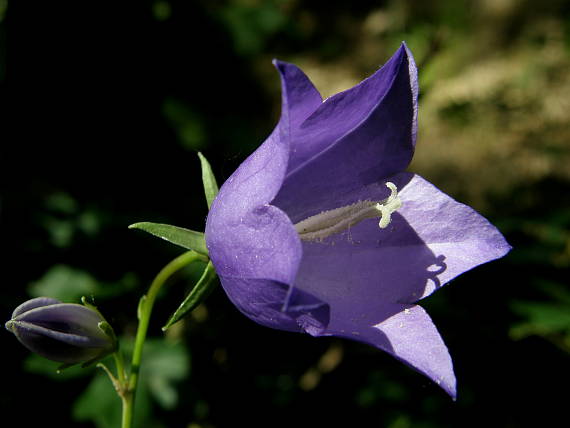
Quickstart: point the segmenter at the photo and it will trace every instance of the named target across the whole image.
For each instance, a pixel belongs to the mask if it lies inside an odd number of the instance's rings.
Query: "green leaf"
[[[183,381],[189,376],[191,364],[191,356],[183,343],[173,343],[160,339],[146,339],[144,356],[140,374],[135,403],[133,428],[141,428],[162,426],[153,417],[153,402],[166,409],[171,409],[175,407],[179,400],[178,384]],[[120,426],[121,416],[121,401],[118,397],[109,378],[101,371],[97,371],[91,382],[75,402],[73,408],[73,418],[79,421],[92,421],[97,428],[116,428]],[[131,340],[123,338],[122,344],[127,354],[131,354],[135,343]],[[80,373],[93,373],[93,371],[80,370]],[[108,361],[108,366],[112,366],[112,362]]]
[[[210,165],[206,158],[198,151],[198,155],[200,159],[202,171],[202,177],[207,204],[210,209],[212,202],[216,196],[219,190],[215,177],[213,173]]]
[[[208,255],[205,239],[203,233],[171,225],[148,222],[141,222],[130,225],[128,229],[139,229],[177,245],[190,250],[193,250],[203,255]]]
[[[182,303],[170,318],[166,324],[162,329],[163,331],[167,330],[171,326],[193,310],[208,297],[208,296],[215,287],[216,283],[214,281],[216,277],[216,273],[211,261],[207,265],[203,273],[201,278]]]
[[[73,409],[73,418],[78,421],[92,421],[97,428],[115,428],[120,426],[121,418],[121,401],[118,397],[111,382],[107,376],[101,371],[96,374],[86,389],[78,398],[74,404]],[[134,419],[133,428],[140,428],[152,426],[152,409],[150,393],[148,389],[139,387],[137,390],[136,403],[134,410]]]
[[[183,343],[173,343],[161,340],[150,340],[145,345],[145,355],[141,373],[141,386],[149,391],[151,395],[162,408],[169,409],[173,409],[178,402],[179,397],[176,384],[188,377],[190,370],[190,357]]]
[[[79,397],[74,406],[73,413],[74,419],[81,421],[85,421],[89,420],[93,421],[98,428],[111,428],[118,425],[121,418],[121,403],[115,394],[112,384],[106,376],[100,374],[96,375],[87,388]]]

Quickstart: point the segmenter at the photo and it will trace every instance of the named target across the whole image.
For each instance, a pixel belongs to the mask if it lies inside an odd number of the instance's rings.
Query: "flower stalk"
[[[134,405],[144,347],[153,306],[157,296],[164,283],[176,272],[195,261],[208,261],[207,257],[194,251],[188,251],[173,260],[169,263],[160,271],[151,284],[147,294],[142,297],[139,303],[138,312],[139,321],[131,363],[131,367],[128,375],[126,375],[123,365],[121,356],[116,356],[117,375],[120,383],[125,386],[119,393],[123,404],[122,423],[121,428],[132,428]]]

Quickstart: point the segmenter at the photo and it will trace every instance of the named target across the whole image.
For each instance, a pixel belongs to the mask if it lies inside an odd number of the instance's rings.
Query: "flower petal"
[[[321,331],[328,320],[326,306],[307,294],[290,289],[295,278],[302,254],[300,239],[288,216],[277,207],[269,205],[281,186],[286,171],[289,154],[290,123],[297,123],[312,109],[311,103],[320,102],[320,97],[306,78],[296,67],[282,63],[275,63],[281,74],[283,90],[283,103],[281,121],[262,146],[245,161],[224,184],[213,203],[207,220],[205,236],[210,256],[227,294],[241,311],[256,322],[276,328],[298,331],[302,328],[308,331]],[[301,96],[309,93],[309,100],[304,103]],[[316,315],[311,315],[314,308]]]
[[[16,307],[12,314],[12,319],[16,318],[19,315],[32,309],[39,307],[55,304],[61,303],[60,301],[52,298],[46,297],[38,297],[29,300]]]
[[[110,350],[112,347],[109,340],[105,341],[75,334],[63,333],[22,321],[9,321],[9,329],[15,334],[19,341],[31,351],[48,359],[68,364],[74,364],[87,361],[101,355],[106,349]]]
[[[55,334],[58,333],[82,336],[91,342],[85,342],[87,346],[104,346],[109,343],[109,338],[102,330],[98,328],[98,323],[105,320],[97,312],[82,305],[76,304],[57,303],[32,309],[20,314],[11,321],[18,323],[25,323],[47,329]]]
[[[454,374],[452,361],[447,348],[440,335],[427,313],[420,306],[415,305],[403,307],[395,315],[372,327],[383,333],[390,345],[384,349],[383,344],[375,344],[395,357],[427,376],[440,386],[452,397],[456,398],[456,379]]]
[[[418,238],[411,229],[399,235],[411,246],[377,247],[376,252],[368,250],[370,243],[364,243],[366,237],[374,236],[374,231],[363,222],[353,230],[353,250],[348,252],[339,240],[326,240],[322,243],[304,243],[304,256],[296,283],[297,288],[312,294],[318,299],[329,303],[330,323],[322,335],[334,335],[359,341],[372,345],[389,353],[431,378],[451,395],[455,397],[455,380],[450,356],[439,334],[421,307],[399,303],[402,293],[408,295],[415,291],[419,293],[423,291],[428,280],[426,267],[432,263],[434,255]],[[374,226],[378,228],[377,221],[365,220]],[[395,234],[394,230],[388,230],[386,234]],[[405,223],[401,216],[399,222]]]
[[[432,252],[404,218],[396,212],[392,217],[392,221],[385,230],[379,228],[377,219],[364,220],[345,231],[328,237],[321,241],[303,241],[303,256],[295,283],[296,288],[308,293],[329,304],[331,313],[331,325],[342,319],[349,320],[363,319],[370,326],[375,325],[394,315],[394,310],[398,310],[402,304],[408,303],[409,296],[416,295],[421,296],[430,282],[438,279],[429,268],[438,261],[437,255]],[[365,189],[374,196],[380,196],[380,185]]]
[[[399,195],[403,203],[402,208],[398,211],[414,230],[417,235],[436,256],[438,260],[430,269],[437,279],[429,283],[421,296],[409,296],[408,302],[412,302],[425,297],[457,276],[479,265],[502,257],[510,251],[511,247],[500,232],[486,219],[470,207],[456,201],[419,176],[415,174],[410,182],[403,188]]]
[[[402,173],[389,178],[397,185],[403,205],[392,217],[392,221],[386,229],[380,229],[376,219],[363,220],[349,229],[320,241],[303,241],[303,257],[295,283],[295,287],[330,305],[330,322],[324,334],[339,335],[372,344],[391,353],[432,378],[453,395],[455,382],[448,354],[432,323],[422,310],[410,304],[429,294],[456,276],[476,266],[504,255],[510,248],[500,233],[487,220],[470,208],[457,202],[417,175]],[[383,183],[375,183],[337,200],[342,207],[360,200],[380,200],[386,197],[388,191]],[[418,336],[414,340],[392,326],[400,324],[402,319],[414,321],[413,334]],[[402,310],[407,315],[411,310],[415,314],[412,318],[401,315]],[[423,355],[418,348],[426,350]]]
[[[303,123],[298,131],[291,130],[291,155],[285,180],[274,203],[294,218],[300,208],[306,216],[314,214],[327,202],[335,199],[337,195],[350,192],[405,169],[411,160],[414,150],[417,109],[417,73],[410,53],[403,45],[393,57],[371,77],[353,88],[328,99]]]
[[[322,103],[322,97],[318,91],[303,71],[293,64],[275,60],[272,62],[280,74],[282,86],[282,91],[283,97],[286,101],[283,107],[285,107],[282,113],[287,115],[291,132],[295,135],[301,125]],[[295,161],[294,155],[291,161]]]
[[[407,224],[402,216],[396,216],[386,230],[380,231],[376,220],[366,220],[357,225],[349,232],[341,234],[334,239],[328,238],[322,242],[303,242],[304,255],[295,285],[299,289],[312,294],[318,299],[328,303],[330,310],[330,322],[323,334],[344,337],[370,344],[388,352],[431,378],[453,396],[455,383],[451,361],[446,348],[429,318],[420,307],[400,303],[402,295],[422,294],[430,280],[430,273],[427,268],[436,260],[434,255]],[[397,242],[391,241],[394,235],[398,236]]]
[[[213,212],[208,218],[206,229],[206,236],[210,256],[219,276],[252,279],[267,279],[287,284],[291,284],[294,280],[302,252],[299,238],[288,217],[279,209],[270,205],[264,205],[237,218],[228,215],[223,217],[216,214],[222,214],[226,207],[221,208],[219,212]],[[225,202],[220,199],[220,204]]]
[[[428,295],[462,273],[479,265],[504,256],[511,248],[499,231],[482,216],[471,208],[454,200],[418,175],[403,172],[389,178],[398,187],[403,206],[392,215],[392,221],[386,229],[380,229],[376,219],[365,220],[346,231],[329,237],[322,242],[303,242],[303,258],[295,285],[335,307],[334,298],[343,299],[333,294],[336,284],[343,284],[344,295],[348,294],[355,305],[364,304],[358,296],[390,303],[414,303]],[[384,183],[375,183],[338,199],[337,203],[342,207],[360,200],[383,200],[389,192]]]
[[[229,298],[240,311],[255,322],[265,326],[277,329],[298,332],[304,331],[316,335],[323,332],[329,321],[329,310],[328,306],[308,293],[297,290],[284,283],[263,279],[248,279],[232,277],[220,276],[221,282]]]

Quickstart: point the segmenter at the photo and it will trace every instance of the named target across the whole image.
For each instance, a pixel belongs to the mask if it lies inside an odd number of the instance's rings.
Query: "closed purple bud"
[[[99,312],[89,307],[77,304],[62,303],[58,300],[46,297],[39,297],[30,300],[17,307],[12,314],[12,319],[5,324],[6,329],[14,333],[20,342],[30,350],[48,359],[69,365],[81,363],[87,363],[102,358],[116,349],[116,340],[105,320]]]

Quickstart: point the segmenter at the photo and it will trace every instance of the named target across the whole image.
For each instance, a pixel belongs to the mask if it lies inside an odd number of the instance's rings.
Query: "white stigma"
[[[401,207],[402,203],[398,195],[396,186],[391,182],[386,182],[386,186],[390,189],[391,193],[388,198],[380,202],[372,201],[359,201],[350,205],[329,210],[310,217],[295,224],[295,228],[302,240],[320,240],[348,229],[363,220],[371,218],[380,218],[378,225],[382,230],[390,224],[392,213]]]

